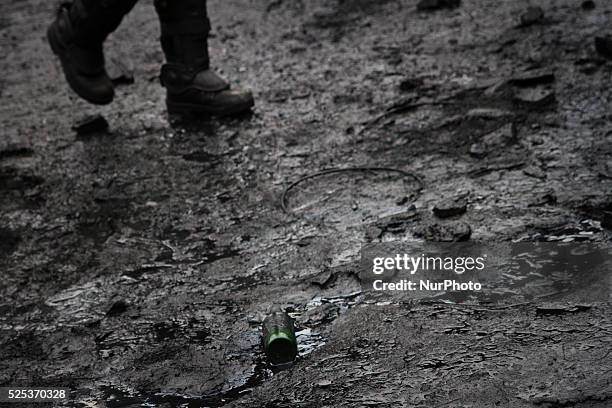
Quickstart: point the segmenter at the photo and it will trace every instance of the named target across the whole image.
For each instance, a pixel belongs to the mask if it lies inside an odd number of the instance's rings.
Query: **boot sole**
[[[237,115],[249,111],[254,105],[254,101],[250,101],[242,105],[237,105],[230,108],[224,108],[216,106],[174,102],[167,99],[166,102],[168,114],[187,115],[201,115],[221,117]]]
[[[88,93],[86,89],[83,88],[67,74],[68,68],[70,65],[65,59],[64,55],[65,51],[60,41],[57,37],[53,29],[53,25],[47,29],[47,39],[53,52],[60,60],[64,76],[70,87],[78,96],[93,104],[100,105],[106,105],[111,103],[114,97],[114,95],[109,98],[99,98]]]

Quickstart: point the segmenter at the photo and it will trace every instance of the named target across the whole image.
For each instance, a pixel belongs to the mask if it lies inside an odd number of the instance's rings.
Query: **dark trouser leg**
[[[207,13],[206,0],[155,0],[155,5],[161,24],[161,44],[168,63],[179,64],[200,69],[208,69],[209,65],[208,46],[208,36],[210,29],[210,24]]]
[[[69,8],[69,14],[75,33],[75,42],[79,44],[98,44],[103,42],[109,34],[116,30],[121,22],[124,16],[134,7],[138,0],[75,0]]]
[[[161,78],[162,85],[166,87],[168,111],[172,113],[192,113],[222,115],[236,114],[250,109],[253,105],[253,97],[249,91],[231,90],[229,84],[209,69],[208,38],[210,27],[206,6],[206,0],[155,0],[155,6],[159,16],[161,25],[161,42],[167,63],[162,67]]]
[[[56,19],[47,32],[48,39],[53,51],[60,59],[65,76],[72,89],[82,98],[92,103],[99,104],[106,104],[111,102],[114,96],[113,86],[105,70],[102,44],[108,35],[117,28],[123,18],[136,4],[137,0],[75,0],[71,3],[62,3]]]

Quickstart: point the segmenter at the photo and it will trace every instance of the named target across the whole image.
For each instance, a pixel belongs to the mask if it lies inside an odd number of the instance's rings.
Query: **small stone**
[[[534,166],[532,166],[534,165],[526,167],[523,171],[523,173],[528,176],[540,179],[544,179],[546,178],[546,174],[540,167]]]
[[[554,103],[556,99],[555,94],[553,90],[547,89],[540,87],[535,88],[521,89],[516,91],[514,95],[514,99],[519,102],[533,105],[542,106]]]
[[[421,0],[417,5],[417,11],[433,11],[443,9],[451,9],[459,7],[461,4],[461,0]]]
[[[93,200],[97,203],[107,203],[112,201],[116,199],[109,190],[105,188],[101,188],[93,192],[92,196]]]
[[[335,280],[335,276],[331,270],[326,270],[321,273],[315,276],[311,281],[312,284],[320,288],[324,288]]]
[[[506,80],[500,80],[495,84],[484,90],[483,95],[486,96],[498,96],[503,95],[507,93],[510,87],[510,86]]]
[[[397,200],[395,204],[398,206],[402,206],[406,204],[410,201],[410,198],[407,196],[403,196]]]
[[[600,176],[608,179],[612,179],[612,158],[611,160],[607,160],[606,162],[599,163],[596,168],[597,168],[597,171]]]
[[[608,211],[607,210],[604,214],[603,218],[602,223],[601,222],[602,227],[607,229],[612,230],[612,212]]]
[[[468,224],[461,222],[454,222],[456,223],[440,224],[437,223],[428,225],[421,229],[416,231],[415,235],[424,239],[430,242],[462,242],[470,239],[472,230]]]
[[[90,134],[95,133],[101,133],[107,131],[109,126],[107,121],[103,116],[99,114],[93,115],[88,115],[80,119],[74,124],[72,128],[77,134],[81,136]]]
[[[488,152],[487,151],[486,146],[482,143],[475,143],[470,146],[469,153],[472,157],[478,158],[482,158],[486,156]]]
[[[324,303],[312,309],[307,310],[303,313],[301,317],[301,321],[308,327],[317,326],[331,321],[338,316],[339,308],[337,305],[330,303]]]
[[[515,127],[514,123],[509,123],[485,135],[482,140],[485,145],[489,147],[494,146],[507,146],[512,144],[516,142],[515,131]]]
[[[547,315],[558,315],[570,313],[577,313],[587,311],[593,307],[590,305],[576,305],[556,304],[550,304],[541,305],[536,307],[536,316]]]
[[[110,78],[114,85],[129,85],[135,83],[134,76],[134,70],[129,63],[113,58],[109,62],[107,70],[109,78]]]
[[[535,199],[533,203],[530,204],[530,206],[536,206],[553,205],[557,203],[557,197],[554,191],[550,191],[541,195]]]
[[[595,48],[598,53],[608,59],[612,59],[612,37],[608,36],[604,37],[595,37]]]
[[[111,304],[106,313],[107,316],[115,316],[119,315],[123,313],[128,309],[129,305],[125,300],[121,299],[116,301],[115,301]]]
[[[461,215],[465,213],[467,209],[467,204],[466,200],[462,199],[454,200],[456,199],[447,199],[438,203],[434,206],[433,211],[434,215],[440,218],[447,218]]]
[[[406,78],[400,82],[399,87],[400,91],[405,92],[409,92],[414,90],[423,85],[423,81],[422,79],[414,78]]]
[[[544,18],[544,10],[540,7],[530,7],[520,16],[520,22],[519,27],[527,27],[532,25],[537,24],[542,22]]]
[[[499,84],[504,82],[504,80],[497,77],[493,77],[491,78],[487,78],[475,79],[470,85],[471,88],[479,90],[483,89],[487,89],[493,86],[495,86]]]
[[[551,69],[546,68],[542,69],[537,69],[526,71],[522,73],[516,75],[510,79],[510,84],[517,86],[531,86],[550,83],[555,81],[555,76],[554,72]]]
[[[581,6],[583,10],[593,10],[596,6],[595,2],[591,0],[586,0],[582,2]]]
[[[371,226],[367,228],[366,229],[365,233],[367,241],[368,242],[370,242],[378,239],[381,238],[384,233],[383,229],[376,226]]]

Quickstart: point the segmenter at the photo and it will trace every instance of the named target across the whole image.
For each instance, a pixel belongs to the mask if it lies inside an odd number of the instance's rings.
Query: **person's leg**
[[[104,66],[103,43],[107,36],[117,28],[125,15],[133,8],[138,0],[75,0],[70,3],[63,3],[60,8],[56,19],[50,27],[47,33],[52,50],[60,59],[65,76],[72,89],[80,96],[91,103],[100,104],[106,104],[111,102],[114,96],[114,91],[112,83],[108,77]]]
[[[209,65],[208,48],[208,37],[210,29],[210,24],[207,13],[206,0],[155,0],[155,6],[160,19],[161,33],[161,44],[168,64],[178,64],[196,69],[207,69]]]
[[[155,6],[159,16],[161,25],[161,44],[167,61],[162,68],[160,79],[167,92],[167,105],[169,113],[187,113],[192,112],[219,115],[236,114],[250,109],[254,104],[251,92],[231,89],[228,83],[209,69],[208,38],[210,27],[206,6],[206,0],[155,0]]]

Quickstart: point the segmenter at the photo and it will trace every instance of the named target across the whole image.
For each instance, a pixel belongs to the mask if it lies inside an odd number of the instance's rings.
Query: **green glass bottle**
[[[270,311],[263,322],[263,342],[264,350],[269,362],[274,365],[288,364],[294,361],[297,355],[298,351],[293,320],[277,304],[270,309]]]

